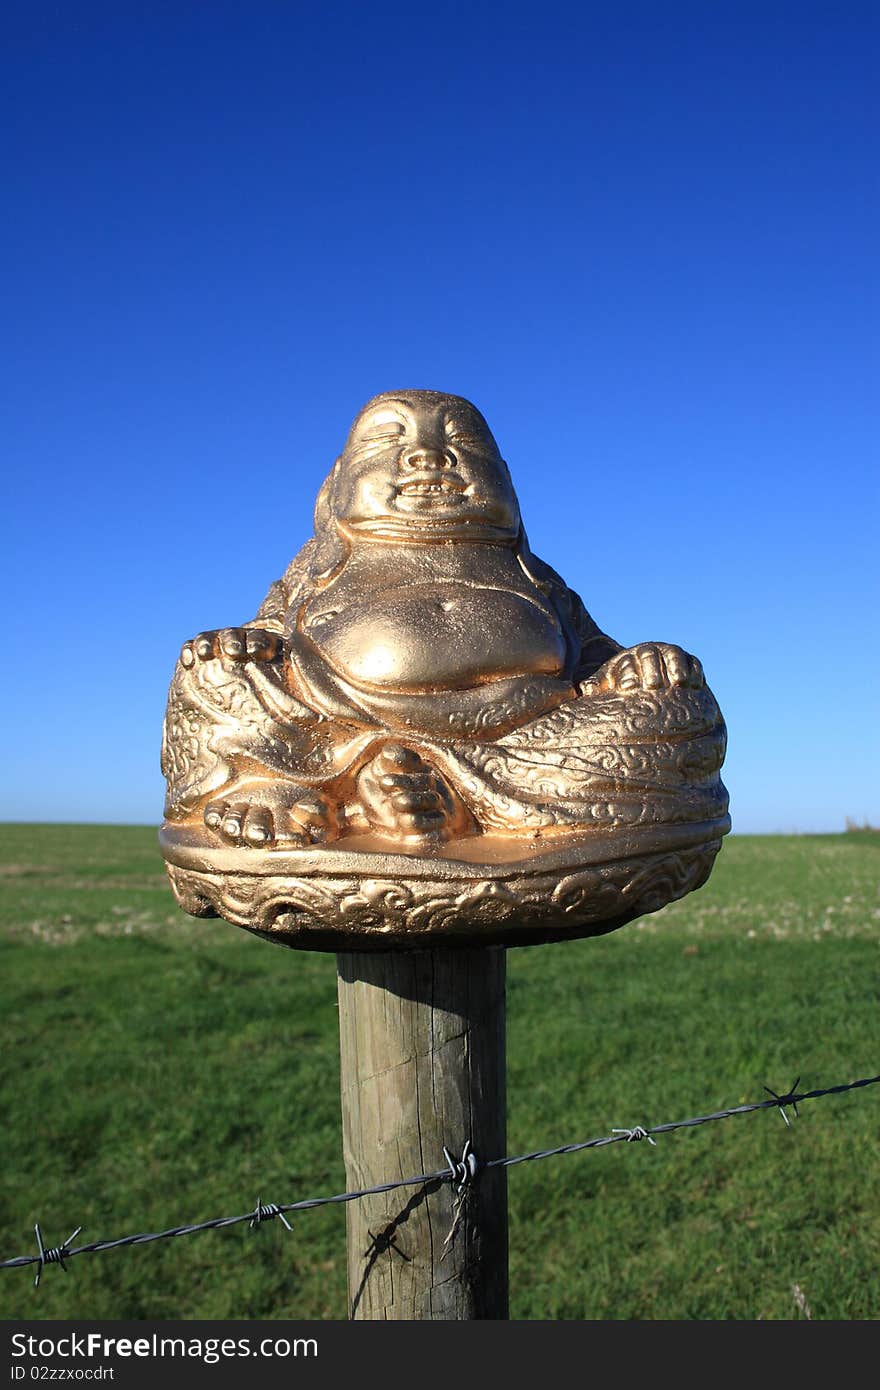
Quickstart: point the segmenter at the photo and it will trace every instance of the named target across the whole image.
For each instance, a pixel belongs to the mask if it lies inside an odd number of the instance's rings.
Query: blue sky
[[[458,4],[42,4],[5,9],[0,80],[5,145],[0,270],[6,341],[2,430],[7,467],[3,590],[8,604],[3,819],[155,822],[162,817],[158,751],[165,694],[180,641],[199,630],[247,619],[310,531],[312,502],[358,407],[377,391],[415,385],[462,393],[483,409],[510,464],[533,549],[562,573],[600,624],[626,645],[649,638],[675,641],[701,656],[730,728],[727,782],[738,831],[842,829],[846,816],[878,822],[877,86],[880,15],[872,3],[797,3]]]

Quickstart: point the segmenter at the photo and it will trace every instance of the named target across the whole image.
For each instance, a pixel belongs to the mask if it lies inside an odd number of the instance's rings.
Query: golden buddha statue
[[[624,650],[596,627],[577,595],[529,549],[508,469],[482,415],[464,398],[424,390],[383,393],[363,407],[317,500],[313,535],[272,588],[251,623],[201,634],[184,645],[169,694],[161,763],[168,783],[163,846],[179,900],[193,913],[216,913],[305,945],[338,946],[346,901],[352,929],[375,934],[370,944],[410,944],[432,901],[459,944],[476,936],[466,902],[502,898],[510,910],[487,914],[510,940],[518,907],[522,941],[607,929],[704,881],[729,820],[720,771],[725,749],[725,727],[698,660],[674,645],[652,641]],[[543,872],[550,909],[511,887],[526,875],[533,889]],[[592,874],[583,893],[559,891],[572,872]],[[628,890],[652,863],[656,871],[642,898]],[[447,900],[451,881],[466,883],[457,914]]]

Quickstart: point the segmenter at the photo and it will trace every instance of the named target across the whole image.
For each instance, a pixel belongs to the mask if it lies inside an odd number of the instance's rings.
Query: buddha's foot
[[[409,840],[445,839],[472,831],[473,823],[466,809],[437,772],[414,751],[396,743],[388,743],[361,771],[358,781],[358,794],[363,811],[372,829],[384,833],[391,833]]]
[[[270,785],[253,783],[229,789],[224,797],[214,799],[204,808],[204,824],[228,843],[261,849],[275,843],[283,843],[296,846],[322,842],[334,838],[338,831],[337,817],[330,803],[322,796],[304,793],[302,788],[275,783]]]

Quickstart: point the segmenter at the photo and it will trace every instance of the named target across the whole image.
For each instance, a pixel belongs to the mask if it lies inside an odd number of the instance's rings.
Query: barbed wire
[[[656,1125],[614,1129],[607,1135],[546,1149],[482,1161],[474,1154],[470,1138],[465,1143],[461,1158],[456,1160],[448,1148],[443,1147],[447,1165],[437,1170],[354,1191],[281,1204],[265,1203],[259,1197],[254,1208],[242,1214],[183,1224],[155,1232],[146,1232],[74,1246],[70,1245],[83,1227],[77,1227],[61,1246],[45,1248],[39,1222],[34,1228],[39,1253],[0,1260],[0,1269],[38,1265],[34,1285],[38,1287],[44,1267],[56,1263],[66,1272],[65,1261],[81,1255],[100,1253],[115,1248],[137,1245],[248,1223],[252,1228],[277,1217],[291,1231],[286,1214],[336,1204],[343,1204],[403,1188],[448,1182],[454,1186],[457,1199],[455,1222],[461,1207],[461,1199],[483,1171],[609,1146],[615,1143],[645,1141],[656,1146],[655,1136],[765,1109],[778,1109],[789,1128],[787,1106],[798,1116],[797,1106],[802,1102],[880,1084],[880,1074],[848,1083],[797,1093],[800,1076],[783,1095],[765,1086],[769,1099],[737,1105],[702,1115]]]

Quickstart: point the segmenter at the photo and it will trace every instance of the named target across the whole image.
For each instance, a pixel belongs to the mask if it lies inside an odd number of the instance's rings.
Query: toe
[[[244,836],[248,843],[256,847],[269,843],[274,837],[274,829],[272,813],[268,808],[260,806],[250,806],[247,812],[244,828]]]
[[[219,637],[219,645],[223,654],[235,660],[241,660],[247,653],[246,639],[241,629],[235,628],[221,630]]]
[[[227,803],[224,801],[216,801],[208,804],[205,809],[203,818],[206,826],[213,830],[218,830],[221,826]]]
[[[320,797],[302,797],[292,809],[293,818],[300,824],[311,827],[324,826],[331,820],[331,814],[328,804]]]
[[[241,838],[248,810],[248,803],[235,803],[227,807],[221,823],[221,831],[224,836],[231,841],[238,842]]]
[[[199,634],[194,640],[192,644],[192,648],[198,657],[202,660],[208,660],[214,657],[216,653],[216,640],[217,636],[216,632],[210,631]]]
[[[274,657],[278,648],[278,635],[262,629],[252,629],[245,632],[246,652],[253,659],[259,661],[263,660],[268,661]]]

